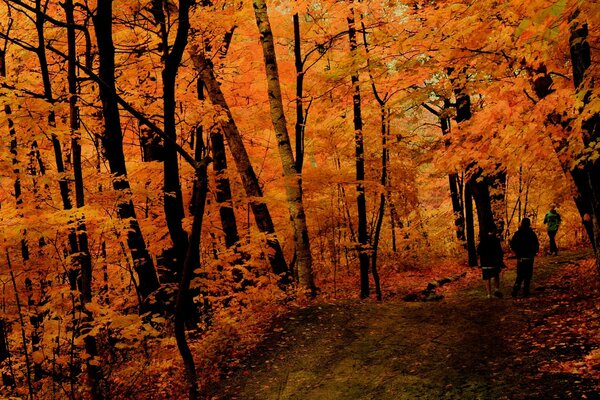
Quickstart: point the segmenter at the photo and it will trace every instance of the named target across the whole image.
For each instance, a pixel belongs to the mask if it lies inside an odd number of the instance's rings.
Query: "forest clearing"
[[[37,400],[180,399],[597,399],[599,390],[600,180],[600,3],[595,0],[388,0],[0,0],[0,398]]]

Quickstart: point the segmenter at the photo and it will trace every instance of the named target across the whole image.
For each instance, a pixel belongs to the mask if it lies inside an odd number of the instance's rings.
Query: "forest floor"
[[[467,399],[600,399],[600,284],[588,252],[565,252],[556,257],[537,257],[531,298],[512,298],[509,292],[515,276],[515,260],[507,260],[509,267],[502,275],[503,299],[487,299],[477,270],[470,271],[465,278],[442,287],[439,291],[445,299],[435,302],[408,302],[396,297],[383,302],[348,300],[313,305],[293,311],[274,322],[271,332],[262,344],[207,397],[214,399],[320,399]]]

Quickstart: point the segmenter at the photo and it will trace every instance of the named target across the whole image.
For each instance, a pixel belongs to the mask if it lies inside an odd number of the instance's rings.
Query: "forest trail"
[[[540,372],[540,365],[551,360],[568,361],[580,358],[597,347],[587,337],[570,332],[561,338],[559,347],[544,344],[544,337],[553,334],[554,327],[548,325],[554,316],[564,314],[565,319],[575,310],[574,303],[591,301],[578,288],[577,278],[569,270],[577,261],[591,255],[584,252],[566,252],[556,257],[537,258],[531,298],[510,298],[510,288],[514,280],[514,260],[508,260],[509,270],[503,273],[502,289],[505,299],[487,299],[480,280],[472,279],[466,287],[449,294],[441,302],[408,302],[392,300],[381,303],[351,300],[327,304],[318,304],[299,310],[276,323],[271,334],[255,354],[215,392],[213,399],[301,399],[306,400],[365,399],[600,399],[598,382],[577,374]],[[534,341],[527,335],[536,331]]]

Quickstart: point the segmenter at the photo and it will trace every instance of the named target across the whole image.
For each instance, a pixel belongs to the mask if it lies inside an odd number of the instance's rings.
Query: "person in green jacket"
[[[556,210],[555,204],[551,204],[550,209],[546,214],[544,218],[544,222],[547,226],[547,232],[549,237],[550,243],[550,254],[558,255],[558,251],[555,239],[557,232],[561,223],[561,216]]]

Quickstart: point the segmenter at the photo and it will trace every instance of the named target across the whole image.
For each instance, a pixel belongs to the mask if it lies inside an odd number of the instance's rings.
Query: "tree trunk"
[[[235,163],[239,174],[258,228],[260,232],[267,234],[267,244],[272,252],[268,255],[272,270],[276,274],[282,276],[283,283],[289,280],[287,267],[280,244],[276,236],[273,222],[266,204],[262,199],[263,195],[262,191],[239,132],[219,84],[215,77],[209,61],[205,59],[203,54],[198,53],[193,56],[195,64],[201,78],[205,85],[211,103],[223,113],[225,118],[221,119],[221,126]]]
[[[380,182],[384,191],[380,195],[380,200],[374,233],[373,234],[373,252],[371,258],[371,268],[374,281],[377,299],[378,301],[382,301],[382,295],[379,276],[377,266],[377,262],[378,248],[382,225],[384,217],[385,211],[386,195],[389,189],[388,174],[388,169],[387,165],[389,156],[388,157],[387,139],[388,133],[387,129],[389,125],[388,120],[389,114],[386,108],[385,102],[380,102],[381,114],[381,143],[382,147],[381,160],[382,164]],[[373,87],[376,97],[379,98],[375,89],[375,85],[373,82]]]
[[[114,175],[113,182],[113,187],[119,194],[119,202],[117,206],[118,217],[129,221],[129,228],[127,232],[127,242],[139,280],[139,292],[145,298],[159,287],[159,281],[153,261],[147,249],[136,215],[133,203],[130,196],[130,188],[123,149],[123,136],[121,128],[119,110],[116,95],[115,68],[115,50],[112,38],[112,0],[98,0],[96,14],[92,17],[97,37],[99,69],[99,78],[102,82],[99,86],[99,91],[102,102],[102,110],[105,126],[105,130],[102,140],[111,173]]]
[[[195,199],[196,203],[194,208],[195,212],[186,257],[184,263],[176,299],[174,331],[177,345],[184,364],[188,381],[190,386],[189,393],[189,400],[195,400],[199,397],[197,382],[197,375],[193,355],[188,345],[185,330],[185,321],[188,314],[186,306],[190,301],[190,286],[195,270],[200,266],[200,247],[201,233],[207,193],[207,169],[206,162],[199,164],[195,172],[197,181]],[[200,146],[199,142],[196,146]]]
[[[38,45],[35,51],[39,61],[43,87],[44,96],[49,103],[53,105],[54,101],[48,63],[46,55],[44,26],[45,22],[44,12],[42,8],[41,0],[36,0],[35,5],[36,14],[35,19],[35,23],[38,42]],[[68,178],[65,175],[65,169],[61,144],[57,136],[54,131],[56,127],[56,119],[54,110],[50,110],[48,116],[48,124],[51,130],[50,134],[57,168],[57,172],[62,176],[59,179],[59,187],[64,209],[69,211],[72,207],[72,203],[70,199],[70,191]]]
[[[596,256],[596,267],[600,275],[600,163],[598,158],[589,157],[570,170],[579,192],[578,201],[578,208],[583,212],[582,217]],[[575,88],[579,98],[583,98],[583,107],[578,111],[582,113],[591,100],[595,82],[594,70],[590,73],[589,69],[592,65],[591,58],[591,50],[587,38],[589,33],[587,23],[575,20],[571,22],[569,42]],[[583,142],[586,150],[591,150],[590,154],[597,154],[598,150],[592,150],[600,138],[600,112],[596,111],[592,116],[583,121],[581,126]]]
[[[355,140],[356,179],[358,226],[358,246],[360,269],[360,298],[367,298],[370,292],[369,283],[369,272],[370,260],[367,247],[368,243],[367,224],[367,210],[364,183],[365,176],[364,159],[363,124],[361,113],[361,96],[358,70],[353,70],[351,77],[352,86],[354,91],[353,96],[353,120]],[[355,12],[353,7],[351,6],[349,15],[347,19],[349,29],[348,32],[351,54],[355,55],[357,50],[357,42],[355,22]],[[350,4],[353,4],[353,0],[350,0]]]
[[[473,267],[478,266],[478,259],[477,255],[476,246],[474,226],[473,203],[471,184],[472,183],[468,182],[464,185],[464,199],[465,209],[466,235],[466,239],[468,258],[468,265]]]
[[[488,175],[489,182],[490,198],[491,206],[494,217],[494,220],[498,236],[503,237],[505,225],[505,220],[504,216],[506,207],[506,170],[499,165],[498,166],[498,171],[492,174]]]
[[[69,115],[73,164],[76,207],[79,209],[85,206],[84,189],[81,158],[81,149],[79,127],[79,119],[76,66],[77,62],[76,41],[73,0],[65,0],[64,7],[66,16],[68,53],[67,70],[70,115]],[[89,251],[87,231],[85,223],[85,216],[80,214],[77,218],[77,228],[78,250],[77,261],[80,267],[81,275],[81,287],[80,287],[83,303],[91,301],[92,295],[92,267],[91,256]]]
[[[163,102],[164,134],[170,137],[173,141],[177,141],[175,113],[176,103],[175,91],[177,74],[183,54],[188,42],[188,34],[190,27],[189,18],[190,0],[180,0],[178,8],[178,22],[175,40],[170,48],[168,41],[168,36],[164,14],[170,12],[165,9],[166,2],[162,0],[153,0],[154,14],[159,20],[161,34],[163,42],[163,54],[164,64],[162,72],[163,90]],[[164,196],[164,211],[168,229],[175,255],[174,265],[175,269],[174,273],[178,281],[187,251],[188,237],[182,225],[182,219],[184,215],[184,210],[179,171],[177,152],[173,146],[164,146],[164,184],[163,188]]]
[[[273,36],[268,16],[267,7],[264,0],[254,0],[253,4],[258,28],[260,32],[266,70],[271,117],[276,135],[280,157],[282,164],[289,210],[294,233],[295,249],[299,282],[301,287],[313,293],[316,289],[314,282],[312,268],[312,258],[305,212],[302,199],[302,175],[297,169],[288,133],[282,97]]]
[[[2,377],[2,384],[5,386],[15,386],[14,374],[8,372],[12,372],[12,364],[10,358],[10,353],[8,337],[8,332],[7,325],[4,319],[0,317],[0,368],[3,368]]]
[[[225,237],[225,245],[229,248],[233,246],[239,241],[239,237],[236,219],[232,201],[232,195],[230,183],[227,174],[227,163],[224,139],[219,127],[214,126],[210,133],[210,137],[212,148],[213,162],[213,166],[216,177],[216,201],[219,206],[219,211],[221,222]]]
[[[301,51],[301,41],[299,17],[298,13],[293,14],[294,40],[294,56],[296,72],[296,113],[295,134],[296,156],[296,169],[300,174],[302,173],[304,157],[304,140],[305,124],[303,98],[304,66]]]
[[[461,242],[465,240],[465,211],[461,200],[462,196],[458,182],[459,182],[459,178],[458,173],[451,173],[449,176],[449,185],[454,216],[455,226],[457,239],[461,241]],[[451,130],[451,120],[443,112],[440,116],[440,122],[443,136],[448,135]],[[462,108],[458,117],[458,105],[457,108],[457,122],[461,122],[465,117],[465,113]],[[450,101],[444,98],[444,111],[451,107]]]
[[[489,232],[497,232],[497,229],[491,204],[491,199],[489,187],[488,177],[482,176],[483,172],[476,166],[477,170],[471,177],[469,182],[473,199],[474,199],[477,211],[477,215],[479,224],[479,236],[480,238]]]

